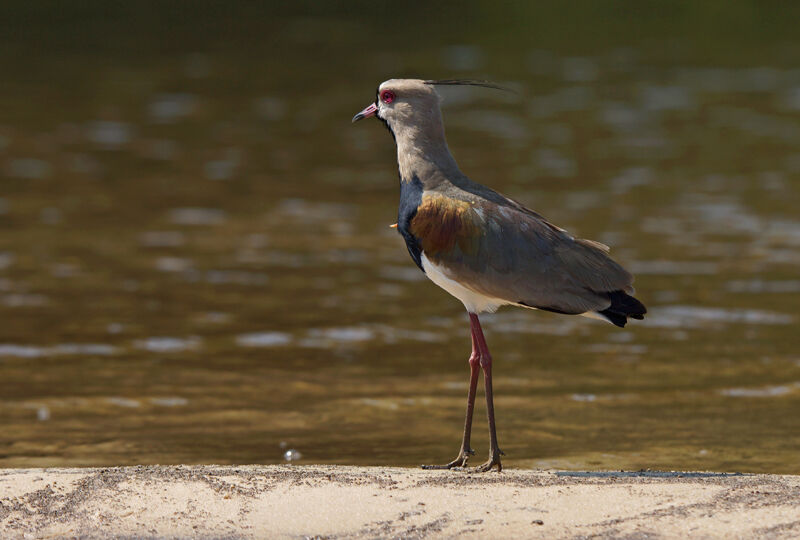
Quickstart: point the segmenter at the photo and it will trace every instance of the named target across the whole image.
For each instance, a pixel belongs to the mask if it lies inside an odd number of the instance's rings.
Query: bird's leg
[[[423,465],[422,469],[448,469],[460,467],[466,467],[469,457],[475,453],[470,446],[471,431],[474,407],[480,364],[480,352],[473,325],[471,323],[471,331],[472,351],[469,358],[470,374],[470,380],[463,437],[460,451],[457,457],[452,461],[444,465]]]
[[[500,456],[505,454],[500,450],[497,441],[493,401],[492,380],[491,370],[492,360],[478,318],[476,314],[470,313],[470,321],[480,354],[480,364],[484,374],[485,390],[485,394],[490,435],[490,450],[489,459],[483,464],[474,469],[478,472],[485,472],[491,470],[496,464],[498,472],[502,471],[502,466]]]

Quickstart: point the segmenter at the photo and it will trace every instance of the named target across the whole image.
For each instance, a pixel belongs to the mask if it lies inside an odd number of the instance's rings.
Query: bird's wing
[[[409,231],[417,240],[422,251],[431,262],[444,269],[448,277],[481,294],[532,307],[573,314],[606,309],[611,305],[609,293],[616,291],[632,292],[632,276],[608,256],[606,247],[596,242],[573,238],[563,230],[549,223],[537,214],[508,199],[508,204],[500,204],[481,197],[457,198],[433,191],[426,191],[409,225]]]

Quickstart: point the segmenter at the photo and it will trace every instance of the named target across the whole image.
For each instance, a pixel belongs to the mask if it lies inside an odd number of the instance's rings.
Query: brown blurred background
[[[322,463],[411,465],[452,459],[460,438],[469,346],[463,306],[423,278],[391,225],[395,220],[398,191],[392,139],[377,121],[350,126],[351,116],[372,101],[377,84],[391,77],[487,78],[516,88],[516,96],[477,88],[442,88],[450,147],[467,175],[524,202],[571,232],[610,244],[616,257],[637,274],[638,295],[652,310],[647,320],[622,330],[589,320],[509,309],[484,319],[495,357],[497,426],[507,466],[593,469],[654,467],[798,473],[800,434],[800,214],[800,4],[750,2],[452,2],[430,7],[428,2],[5,2],[0,7],[0,467],[151,463]],[[473,446],[485,457],[483,425],[477,420]]]

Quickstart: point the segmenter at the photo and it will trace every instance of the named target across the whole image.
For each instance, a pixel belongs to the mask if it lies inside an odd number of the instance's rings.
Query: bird
[[[417,267],[434,283],[459,300],[468,312],[472,350],[468,360],[470,372],[466,414],[461,447],[455,459],[443,465],[422,465],[426,469],[452,469],[484,472],[495,469],[502,472],[501,451],[497,439],[492,386],[492,359],[478,316],[507,305],[568,315],[582,315],[607,321],[622,328],[630,318],[641,320],[648,310],[634,295],[633,276],[609,256],[609,248],[602,243],[574,237],[522,204],[470,179],[461,171],[447,145],[438,86],[463,85],[503,88],[489,81],[454,80],[390,79],[378,85],[375,101],[354,116],[351,123],[372,117],[377,118],[389,129],[395,141],[400,185],[400,197],[396,227]],[[490,442],[488,461],[470,469],[472,419],[478,381],[481,370],[483,374]]]

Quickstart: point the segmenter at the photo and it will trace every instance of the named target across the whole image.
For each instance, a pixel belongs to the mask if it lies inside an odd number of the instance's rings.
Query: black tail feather
[[[647,312],[646,307],[637,299],[629,295],[623,291],[619,290],[607,294],[612,303],[607,309],[597,312],[604,316],[611,322],[617,326],[624,327],[627,322],[628,317],[639,320],[642,320]]]

